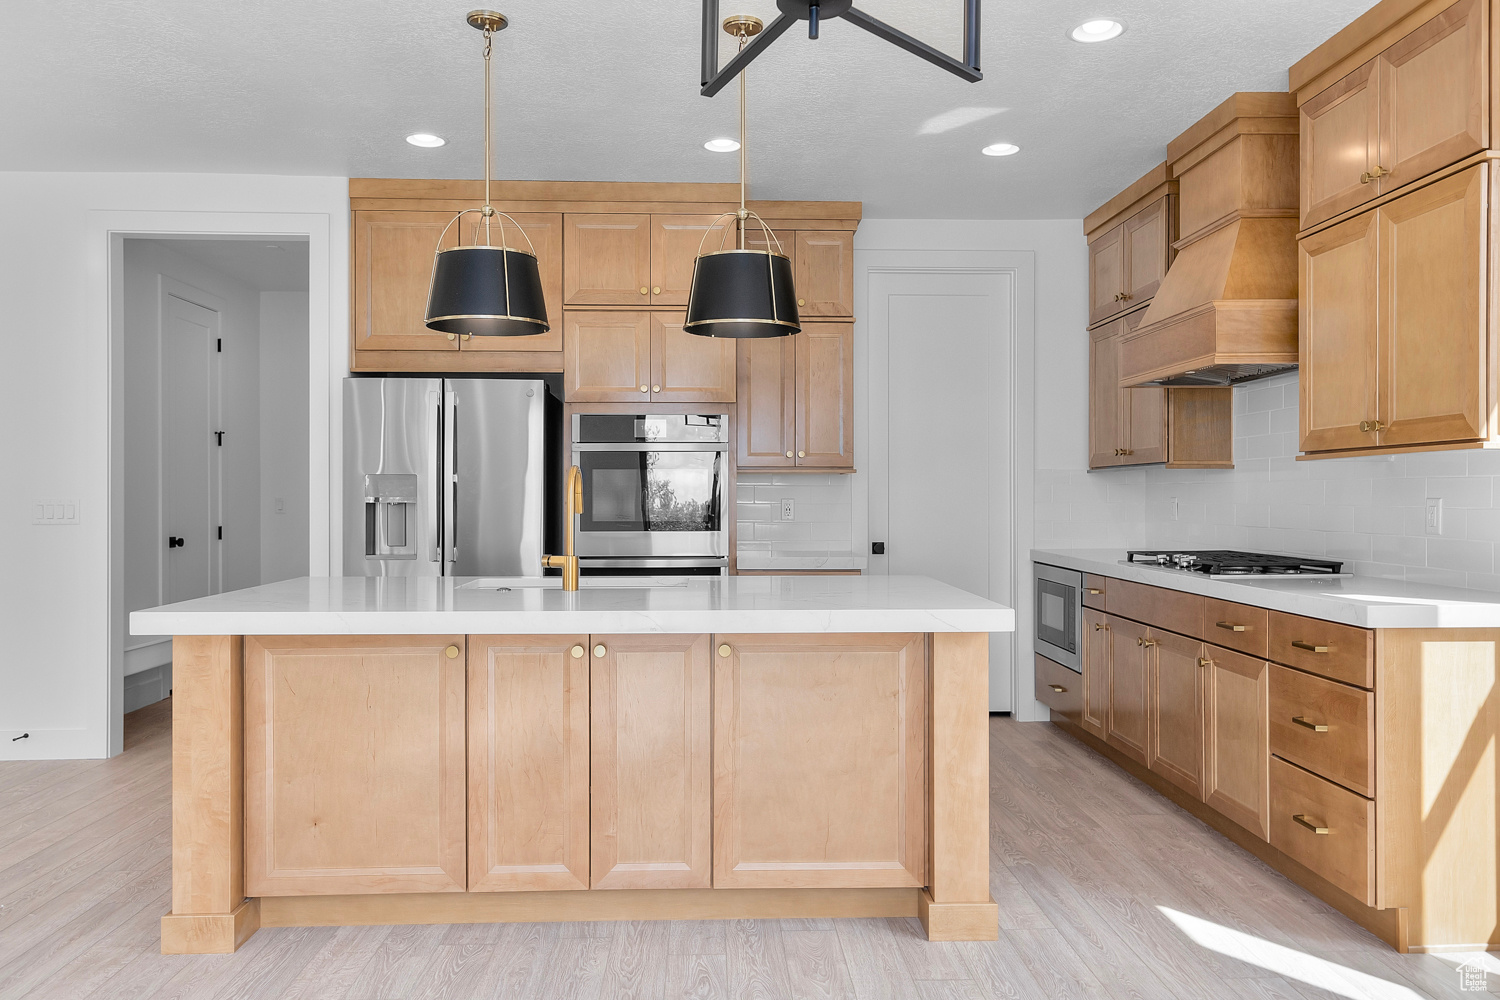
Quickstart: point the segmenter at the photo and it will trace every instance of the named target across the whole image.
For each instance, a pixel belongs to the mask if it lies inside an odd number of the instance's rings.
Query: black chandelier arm
[[[746,66],[795,23],[796,19],[780,13],[761,33],[757,35],[720,70],[710,78],[703,81],[701,96],[712,97],[744,70]],[[714,47],[713,61],[717,61],[717,40],[715,35],[705,32],[704,39],[704,69],[708,68],[710,58],[709,51],[710,46]],[[710,4],[717,6],[716,0],[705,0],[705,7]]]
[[[966,64],[866,13],[856,7],[850,7],[841,18],[969,82],[978,82],[984,78],[978,66],[978,0],[966,0],[965,55],[974,62]]]

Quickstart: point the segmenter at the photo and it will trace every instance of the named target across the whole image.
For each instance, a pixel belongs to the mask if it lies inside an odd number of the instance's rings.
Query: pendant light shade
[[[744,339],[787,336],[801,331],[790,259],[780,253],[750,249],[730,249],[699,255],[695,261],[684,328],[688,333],[713,337]]]
[[[437,243],[442,246],[449,228],[469,214],[478,214],[473,245],[462,246],[463,226],[459,227],[459,246],[436,251],[425,321],[428,328],[449,334],[449,340],[461,336],[536,336],[550,330],[537,256],[522,228],[510,217],[495,210],[490,203],[490,99],[490,58],[493,33],[507,27],[506,16],[489,10],[476,10],[467,15],[467,23],[484,32],[485,100],[485,200],[483,208],[467,210],[451,220]],[[507,221],[526,241],[528,249],[509,247],[506,234]],[[491,245],[492,224],[499,229],[499,246]]]
[[[735,219],[736,249],[722,247],[705,253],[702,241],[694,264],[684,329],[691,334],[710,337],[744,339],[787,336],[799,333],[801,328],[791,262],[764,221],[745,207],[747,160],[745,76],[740,74],[740,210],[720,216],[704,237],[726,219]],[[748,38],[762,31],[762,23],[752,16],[738,15],[725,20],[724,31],[738,37],[742,51]],[[746,249],[746,231],[752,219],[761,226],[766,250]]]

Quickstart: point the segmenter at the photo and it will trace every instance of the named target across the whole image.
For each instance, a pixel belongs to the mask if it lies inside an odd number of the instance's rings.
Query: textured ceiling
[[[1234,91],[1284,89],[1286,67],[1371,5],[1371,0],[989,0],[983,11],[982,83],[968,84],[841,21],[827,21],[816,43],[793,28],[750,68],[751,197],[862,200],[868,217],[1040,218],[1082,216],[1164,157],[1165,143]],[[4,3],[0,24],[0,170],[187,171],[410,177],[478,177],[482,168],[480,35],[462,22],[468,5],[392,0],[337,5],[323,0],[268,0],[228,7],[189,0],[91,0],[82,19],[76,4]],[[582,1],[505,0],[511,27],[497,37],[496,176],[527,179],[728,181],[736,178],[736,156],[703,151],[704,139],[736,133],[735,87],[710,100],[698,96],[700,6],[693,0]],[[858,0],[861,8],[950,52],[959,51],[961,0]],[[1112,42],[1084,46],[1066,38],[1068,28],[1099,15],[1123,20],[1127,33]],[[721,12],[774,16],[774,0],[721,0]],[[412,148],[402,138],[419,129],[449,138],[438,151]],[[979,147],[998,140],[1018,143],[1023,152],[1005,159],[980,156]]]

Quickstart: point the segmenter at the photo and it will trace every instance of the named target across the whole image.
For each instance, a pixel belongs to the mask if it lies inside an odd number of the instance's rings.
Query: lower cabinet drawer
[[[1035,695],[1037,700],[1048,706],[1051,711],[1071,724],[1080,725],[1082,717],[1083,676],[1047,658],[1037,654],[1035,658]]]
[[[1270,669],[1270,752],[1366,796],[1374,795],[1373,698],[1371,692],[1273,664]]]
[[[1268,659],[1326,677],[1367,688],[1374,687],[1374,652],[1373,631],[1326,621],[1272,611],[1268,614]]]
[[[1201,596],[1112,578],[1106,586],[1106,608],[1109,614],[1126,618],[1164,630],[1199,639],[1203,638],[1205,598]]]
[[[1367,905],[1374,905],[1374,803],[1296,766],[1273,756],[1270,765],[1270,789],[1271,809],[1270,844]]]

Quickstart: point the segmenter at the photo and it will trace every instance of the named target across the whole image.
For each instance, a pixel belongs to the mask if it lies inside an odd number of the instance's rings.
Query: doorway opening
[[[123,242],[122,604],[127,612],[309,574],[309,242],[305,236],[198,236],[126,237]],[[165,698],[171,690],[171,637],[129,635],[127,626],[118,637],[124,668],[123,712],[130,712]]]

